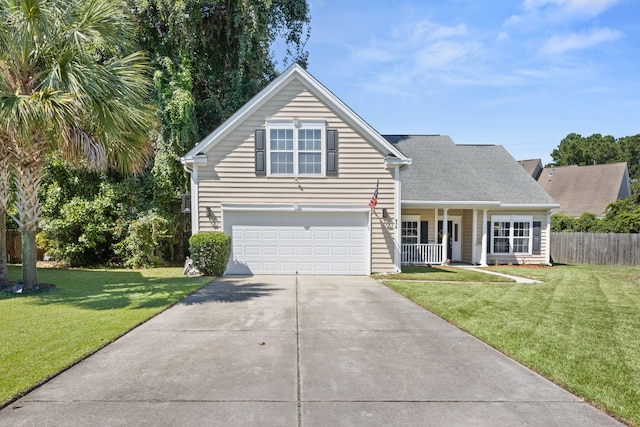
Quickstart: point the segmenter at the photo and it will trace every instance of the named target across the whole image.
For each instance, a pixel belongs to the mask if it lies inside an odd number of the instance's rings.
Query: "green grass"
[[[640,425],[640,267],[567,266],[548,268],[499,268],[495,271],[538,279],[546,282],[541,284],[468,283],[464,285],[441,282],[412,282],[384,281],[387,285],[494,347],[518,360],[571,391],[601,407],[632,425]]]
[[[52,291],[21,295],[0,294],[0,389],[0,406],[100,348],[212,280],[206,277],[186,278],[181,275],[181,269],[175,268],[144,270],[80,270],[38,269],[38,278],[41,283],[51,283],[57,286]],[[9,266],[9,280],[16,280],[20,274],[19,267]]]
[[[441,267],[419,266],[404,266],[401,273],[379,274],[373,275],[374,278],[381,279],[432,281],[483,282],[515,282],[511,279],[502,277],[456,267]]]

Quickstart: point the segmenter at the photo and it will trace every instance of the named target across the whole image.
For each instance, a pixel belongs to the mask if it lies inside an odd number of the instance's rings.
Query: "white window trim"
[[[400,232],[400,240],[401,242],[403,238],[410,236],[405,236],[403,232],[404,230],[404,226],[403,228],[402,223],[407,222],[417,222],[417,243],[415,244],[420,244],[421,228],[421,216],[419,215],[402,215],[401,217]]]
[[[307,177],[326,177],[326,123],[324,120],[304,119],[266,119],[266,145],[265,149],[266,175],[276,177],[290,177],[294,176]],[[298,133],[298,129],[319,129],[321,133],[321,169],[319,174],[299,173],[299,164]],[[271,143],[270,138],[272,129],[289,129],[293,130],[293,174],[271,173]]]
[[[491,229],[488,231],[491,239],[491,255],[532,255],[533,233],[533,215],[491,215]],[[510,222],[509,237],[509,252],[494,252],[494,241],[495,237],[493,234],[494,224],[497,222]],[[514,252],[513,249],[514,245],[513,226],[514,222],[522,222],[529,223],[528,250],[527,252]]]

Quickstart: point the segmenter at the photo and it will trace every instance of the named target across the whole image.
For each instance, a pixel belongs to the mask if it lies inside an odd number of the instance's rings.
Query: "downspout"
[[[546,256],[546,263],[547,265],[551,265],[551,227],[550,220],[551,210],[547,210],[546,220],[546,224],[547,248],[545,258]]]
[[[395,272],[401,272],[401,227],[400,221],[402,217],[401,214],[401,188],[400,169],[400,165],[396,165],[394,173],[394,193],[395,191],[394,200],[394,241],[395,239],[394,248],[394,266]]]
[[[183,167],[185,171],[189,174],[190,178],[191,205],[191,229],[192,235],[196,234],[199,230],[198,217],[198,212],[199,206],[198,199],[197,176],[197,167],[189,168],[186,162],[183,162]]]

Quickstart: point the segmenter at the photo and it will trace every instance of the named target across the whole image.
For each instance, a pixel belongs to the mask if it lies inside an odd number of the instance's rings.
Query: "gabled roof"
[[[559,206],[502,146],[494,145],[456,145],[449,136],[431,135],[390,135],[385,138],[412,160],[412,164],[402,170],[401,175],[403,206],[439,206],[482,206],[486,207],[541,208],[549,209]]]
[[[323,102],[350,126],[369,141],[383,153],[394,159],[389,159],[392,163],[408,164],[412,161],[390,144],[375,130],[337,97],[303,68],[297,64],[293,64],[222,124],[185,155],[181,160],[183,164],[198,162],[198,156],[202,156],[230,133],[235,128],[271,99],[291,82],[297,80],[302,84],[315,96]]]
[[[525,170],[528,174],[532,176],[534,180],[537,180],[543,170],[542,163],[541,159],[529,159],[527,160],[519,160],[518,162]]]
[[[544,168],[538,179],[538,183],[556,200],[560,203],[560,208],[554,213],[560,213],[569,216],[577,217],[586,212],[592,213],[599,216],[605,215],[608,203],[630,196],[630,185],[627,164],[623,162],[619,163],[584,166],[558,166]]]

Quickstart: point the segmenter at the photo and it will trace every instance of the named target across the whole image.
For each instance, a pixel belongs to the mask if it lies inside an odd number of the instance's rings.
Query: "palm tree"
[[[10,171],[10,166],[8,146],[0,138],[0,286],[5,285],[8,281],[7,256],[6,225],[7,214],[10,198],[10,184],[11,180]]]
[[[41,214],[38,193],[44,172],[45,158],[48,152],[57,151],[70,163],[102,170],[112,167],[124,173],[141,171],[148,163],[153,152],[148,132],[155,123],[153,112],[146,103],[149,86],[149,70],[145,55],[140,52],[132,53],[134,28],[123,4],[116,0],[0,0],[0,140],[12,154],[10,161],[15,179],[17,222],[22,233],[22,273],[25,290],[37,286],[35,237]]]

